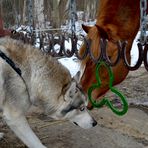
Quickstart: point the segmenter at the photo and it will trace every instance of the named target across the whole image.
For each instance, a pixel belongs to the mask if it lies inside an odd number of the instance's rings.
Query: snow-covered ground
[[[80,64],[74,55],[73,57],[69,58],[62,58],[58,60],[64,65],[64,66],[68,68],[72,76],[74,76],[77,72],[78,71],[80,70]],[[71,47],[71,42],[67,42],[66,40],[65,45],[66,49],[71,49],[72,45]],[[78,44],[82,44],[81,40],[80,42],[79,40],[80,43]]]
[[[78,71],[80,70],[80,65],[78,61],[74,59],[76,58],[74,57],[70,58],[66,58],[60,59],[59,60],[64,66],[68,68],[72,76],[74,76],[77,72]]]

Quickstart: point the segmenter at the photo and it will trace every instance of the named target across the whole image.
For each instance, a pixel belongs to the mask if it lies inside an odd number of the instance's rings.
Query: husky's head
[[[87,107],[86,107],[88,102],[87,97],[87,95],[82,91],[81,87],[78,83],[80,75],[80,72],[78,72],[74,78],[72,80],[71,84],[68,85],[63,88],[64,98],[63,96],[64,101],[60,106],[57,111],[56,114],[54,114],[53,118],[58,119],[64,119],[69,120],[75,124],[85,129],[87,129],[95,126],[97,123],[94,119],[88,112]]]

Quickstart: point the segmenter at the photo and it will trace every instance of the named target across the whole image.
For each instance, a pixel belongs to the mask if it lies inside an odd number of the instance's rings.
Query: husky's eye
[[[81,106],[79,109],[81,110],[79,111],[84,111],[85,110],[85,106]]]

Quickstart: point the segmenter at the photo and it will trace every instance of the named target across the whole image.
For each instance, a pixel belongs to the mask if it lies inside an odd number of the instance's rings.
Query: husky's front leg
[[[46,148],[41,142],[39,139],[32,130],[29,125],[27,120],[26,119],[24,115],[22,115],[17,109],[17,113],[15,110],[15,112],[10,109],[5,107],[3,111],[4,111],[3,114],[5,120],[8,125],[15,134],[30,148]]]

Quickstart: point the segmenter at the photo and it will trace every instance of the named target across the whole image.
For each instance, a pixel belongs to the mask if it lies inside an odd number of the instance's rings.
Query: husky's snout
[[[93,126],[94,128],[97,124],[97,121],[93,119],[92,127]]]
[[[95,127],[97,125],[97,121],[93,119],[92,126],[93,127]],[[79,126],[76,122],[72,122],[76,125]]]
[[[97,125],[97,121],[89,114],[87,110],[86,110],[82,113],[77,115],[73,118],[71,120],[74,124],[84,129],[88,129],[93,127]]]
[[[73,122],[74,124],[78,126],[79,125],[75,122]]]

